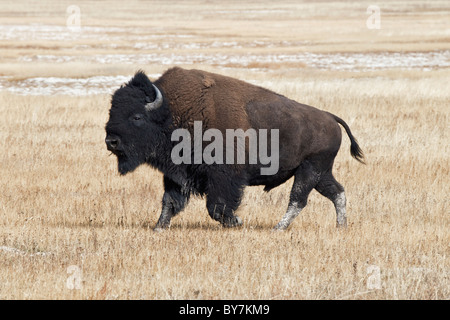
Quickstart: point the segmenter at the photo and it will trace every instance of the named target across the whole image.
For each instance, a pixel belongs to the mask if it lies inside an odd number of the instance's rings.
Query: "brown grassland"
[[[158,234],[152,230],[158,219],[163,191],[161,174],[145,165],[123,178],[117,173],[116,158],[108,153],[104,144],[104,126],[108,117],[110,95],[22,95],[0,90],[0,299],[450,299],[449,130],[450,95],[448,67],[429,70],[393,68],[356,72],[311,68],[308,63],[288,62],[208,65],[194,61],[183,67],[204,69],[255,82],[298,101],[331,111],[348,123],[365,153],[367,164],[361,165],[350,157],[348,137],[344,134],[342,146],[335,163],[335,176],[346,188],[349,227],[345,230],[336,230],[333,204],[313,190],[307,206],[286,232],[271,232],[287,207],[291,181],[265,194],[260,187],[247,188],[238,214],[245,221],[242,228],[226,230],[208,217],[203,199],[193,198],[183,213],[173,219],[171,229]],[[25,61],[20,57],[43,55],[88,57],[94,55],[156,53],[171,55],[215,54],[262,55],[304,52],[327,53],[426,52],[450,49],[450,4],[445,1],[388,1],[376,3],[381,9],[381,29],[366,28],[368,2],[226,1],[76,1],[14,1],[0,4],[2,24],[66,26],[66,7],[74,4],[80,6],[82,26],[103,27],[115,41],[91,38],[59,39],[1,39],[0,74],[13,82],[31,77],[87,77],[97,75],[132,75],[138,68],[153,74],[161,73],[172,65],[106,63],[78,60],[65,62]],[[132,35],[148,37],[143,41],[166,44],[157,48],[136,48]],[[113,27],[128,27],[136,32],[128,34]]]

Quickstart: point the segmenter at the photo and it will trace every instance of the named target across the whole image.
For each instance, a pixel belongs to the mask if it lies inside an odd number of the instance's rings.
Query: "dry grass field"
[[[0,4],[1,29],[0,42],[0,149],[0,299],[450,299],[450,211],[449,207],[450,101],[450,4],[446,1],[387,1],[375,3],[381,8],[380,29],[369,29],[366,24],[370,2],[256,1],[72,1],[14,1]],[[261,85],[299,101],[331,112],[346,120],[366,154],[366,166],[351,158],[346,134],[335,164],[335,177],[346,187],[349,228],[337,231],[333,204],[313,190],[308,205],[285,233],[270,231],[286,211],[291,181],[265,194],[260,187],[247,188],[238,213],[245,225],[237,229],[225,229],[209,218],[203,199],[193,198],[184,212],[173,219],[171,229],[158,234],[152,230],[159,216],[163,191],[162,174],[146,166],[124,177],[118,176],[116,158],[107,152],[104,142],[111,93],[119,84],[104,84],[109,91],[90,92],[82,85],[74,95],[47,83],[53,78],[84,79],[97,76],[130,77],[138,68],[156,76],[173,65],[210,70]],[[66,9],[74,4],[80,11],[80,30],[71,31],[66,24],[72,18]],[[27,80],[35,78],[37,89],[28,95]]]

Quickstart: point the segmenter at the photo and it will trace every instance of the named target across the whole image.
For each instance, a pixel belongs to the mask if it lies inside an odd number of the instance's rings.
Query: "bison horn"
[[[146,110],[149,111],[159,108],[162,104],[163,100],[162,95],[158,88],[154,85],[152,84],[156,94],[156,97],[154,101],[146,104],[145,107]]]

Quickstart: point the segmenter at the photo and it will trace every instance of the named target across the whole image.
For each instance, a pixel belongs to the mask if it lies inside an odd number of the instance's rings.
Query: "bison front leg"
[[[234,210],[231,206],[224,203],[223,199],[218,199],[214,200],[207,200],[207,206],[208,212],[211,218],[221,223],[223,227],[233,227],[240,226],[244,223],[241,218],[234,214]]]
[[[236,180],[228,177],[223,179],[214,179],[209,181],[206,205],[209,214],[211,218],[221,223],[225,227],[232,227],[241,226],[243,223],[241,219],[234,214],[239,205],[240,204],[243,192],[243,186]]]
[[[164,176],[164,182],[165,192],[163,196],[162,203],[162,209],[161,214],[157,223],[154,230],[157,231],[161,231],[170,227],[170,223],[172,218],[177,214],[184,209],[189,199],[189,195],[183,193],[180,186],[168,178]]]

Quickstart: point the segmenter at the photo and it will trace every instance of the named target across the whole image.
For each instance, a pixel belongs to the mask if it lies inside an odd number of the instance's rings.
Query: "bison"
[[[154,230],[159,231],[169,227],[172,218],[185,208],[191,195],[205,196],[207,210],[211,218],[219,222],[225,227],[242,226],[242,220],[234,213],[240,204],[244,188],[248,186],[263,185],[266,192],[294,177],[287,211],[274,230],[285,230],[306,205],[309,193],[314,189],[332,201],[335,207],[338,227],[346,227],[346,199],[343,186],[333,178],[332,167],[341,143],[341,130],[339,124],[344,128],[351,142],[350,153],[357,160],[364,164],[364,156],[348,125],[340,118],[330,113],[297,102],[270,90],[229,77],[199,70],[189,70],[177,67],[168,70],[153,83],[143,71],[138,71],[130,81],[122,86],[112,95],[109,119],[106,125],[106,148],[117,156],[119,174],[125,175],[145,163],[163,172],[164,191],[161,214]],[[248,143],[243,147],[245,158],[255,161],[217,161],[208,163],[201,161],[192,149],[178,150],[182,158],[190,161],[174,161],[174,149],[180,142],[180,135],[174,138],[174,133],[182,131],[191,133],[200,130],[202,135],[208,132],[221,133],[230,139],[225,133],[231,129],[247,133],[254,129],[261,139],[263,133],[271,132],[271,137],[278,136],[274,146],[258,139],[257,146],[267,148],[266,152],[277,155],[276,169],[269,174],[261,174],[267,163],[253,157]],[[186,142],[204,151],[208,146],[208,141],[217,142],[203,137],[199,144],[193,139]],[[224,143],[223,150],[217,147],[211,155],[227,156],[217,151],[227,151]],[[250,139],[251,135],[246,134],[244,138]]]

